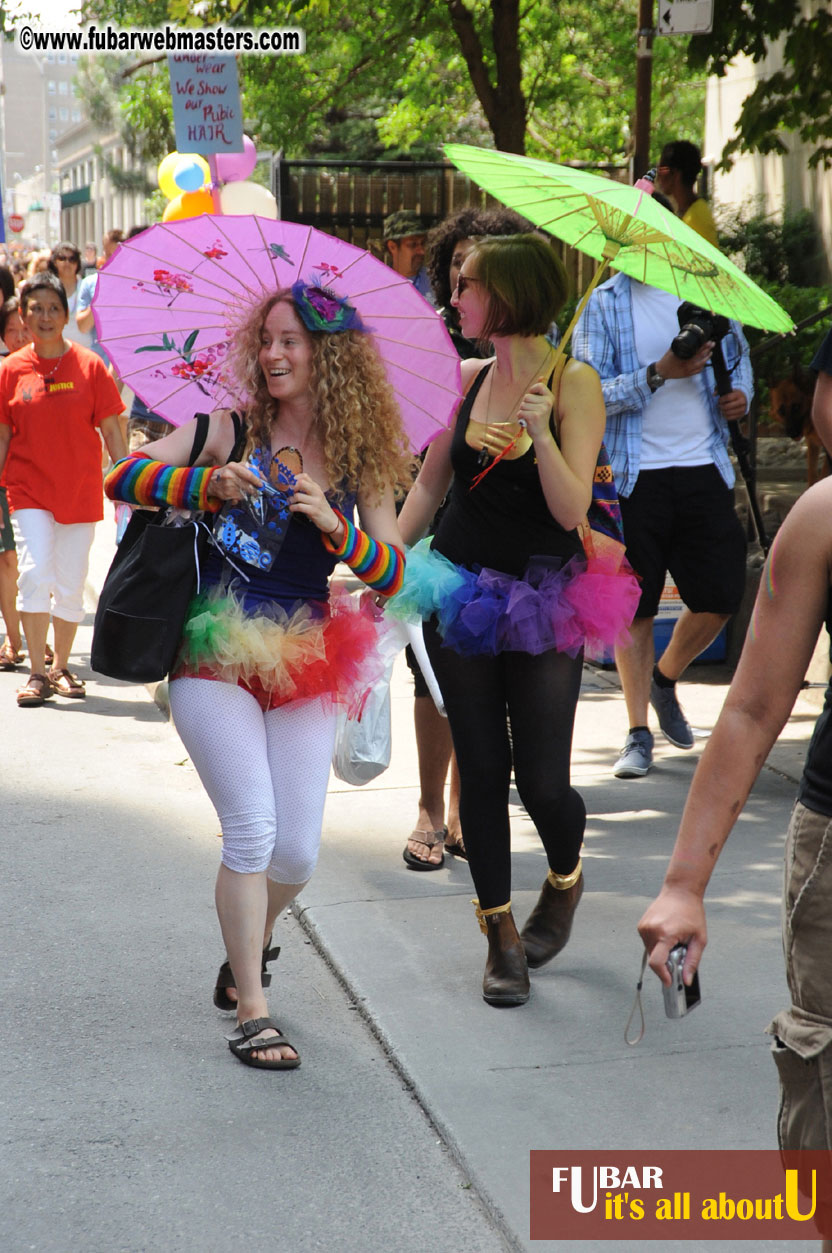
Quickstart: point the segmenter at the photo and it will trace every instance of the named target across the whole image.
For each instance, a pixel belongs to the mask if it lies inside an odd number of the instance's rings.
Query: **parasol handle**
[[[220,216],[222,212],[220,201],[219,179],[216,161],[216,154],[209,154],[208,158],[209,170],[209,174],[211,181],[211,192],[213,207],[213,213]]]
[[[557,368],[559,361],[565,354],[565,350],[575,327],[593,291],[608,267],[609,259],[604,259],[597,268],[591,281],[582,296],[577,306],[570,322],[559,342],[553,368]]]

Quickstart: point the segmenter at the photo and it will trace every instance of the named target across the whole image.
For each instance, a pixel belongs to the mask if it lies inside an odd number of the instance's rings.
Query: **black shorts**
[[[739,609],[744,589],[746,561],[746,536],[734,510],[733,493],[713,464],[701,466],[684,466],[641,471],[631,495],[620,499],[628,560],[642,579],[642,593],[636,618],[655,617],[668,570],[675,582],[682,600],[691,611],[731,615]]]
[[[417,661],[411,645],[408,644],[405,649],[405,655],[407,663],[414,680],[414,697],[430,697],[430,691]]]

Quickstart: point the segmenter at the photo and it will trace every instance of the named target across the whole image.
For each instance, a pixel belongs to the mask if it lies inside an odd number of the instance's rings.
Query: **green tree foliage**
[[[832,15],[827,4],[815,0],[809,7],[799,0],[719,0],[714,7],[714,25],[711,34],[691,37],[688,58],[692,70],[723,75],[731,59],[744,52],[757,64],[763,60],[776,40],[782,42],[783,68],[761,79],[743,102],[736,134],[723,149],[722,166],[728,169],[737,152],[781,153],[788,150],[779,132],[793,132],[814,149],[808,163],[812,166],[832,164]]]
[[[276,0],[268,5],[259,0],[87,0],[84,13],[99,23],[155,25],[171,19],[185,25],[222,22],[224,26],[301,26],[306,32],[307,52],[301,56],[238,58],[245,113],[250,132],[261,146],[283,149],[289,155],[348,155],[354,157],[434,157],[445,140],[488,144],[554,159],[621,162],[629,155],[634,106],[636,0],[568,0],[524,5],[516,0]],[[664,39],[655,43],[654,128],[656,152],[667,137],[701,138],[704,88],[701,77],[686,68],[686,40]],[[154,156],[163,155],[158,113],[142,120],[143,86],[159,69],[148,63],[131,75],[139,87],[131,94],[125,78],[121,82],[135,134],[144,134]],[[163,87],[149,87],[148,109],[162,100]]]

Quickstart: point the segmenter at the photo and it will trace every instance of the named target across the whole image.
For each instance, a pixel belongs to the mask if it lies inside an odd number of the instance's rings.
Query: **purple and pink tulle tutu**
[[[577,555],[564,562],[557,558],[532,557],[522,578],[484,567],[477,571],[458,566],[430,548],[429,537],[408,551],[403,589],[387,603],[386,613],[407,622],[437,617],[439,633],[445,645],[466,656],[518,651],[536,655],[551,649],[575,656],[584,648],[594,655],[601,655],[629,641],[629,631],[641,594],[638,580],[626,560],[601,552],[589,557]]]

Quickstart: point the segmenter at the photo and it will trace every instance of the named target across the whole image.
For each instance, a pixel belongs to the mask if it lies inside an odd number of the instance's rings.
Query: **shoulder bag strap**
[[[231,454],[228,459],[230,461],[239,461],[245,446],[247,433],[244,421],[235,410],[230,415],[233,423],[235,439]]]
[[[191,466],[195,465],[204,447],[208,434],[210,421],[208,413],[199,413],[195,415],[196,419],[196,428],[188,465]]]
[[[198,459],[203,449],[207,439],[210,423],[209,415],[205,413],[199,413],[195,415],[197,424],[188,464],[190,466],[194,465]],[[234,444],[227,461],[239,460],[245,445],[246,433],[244,422],[237,412],[232,412],[231,416],[234,432]]]

